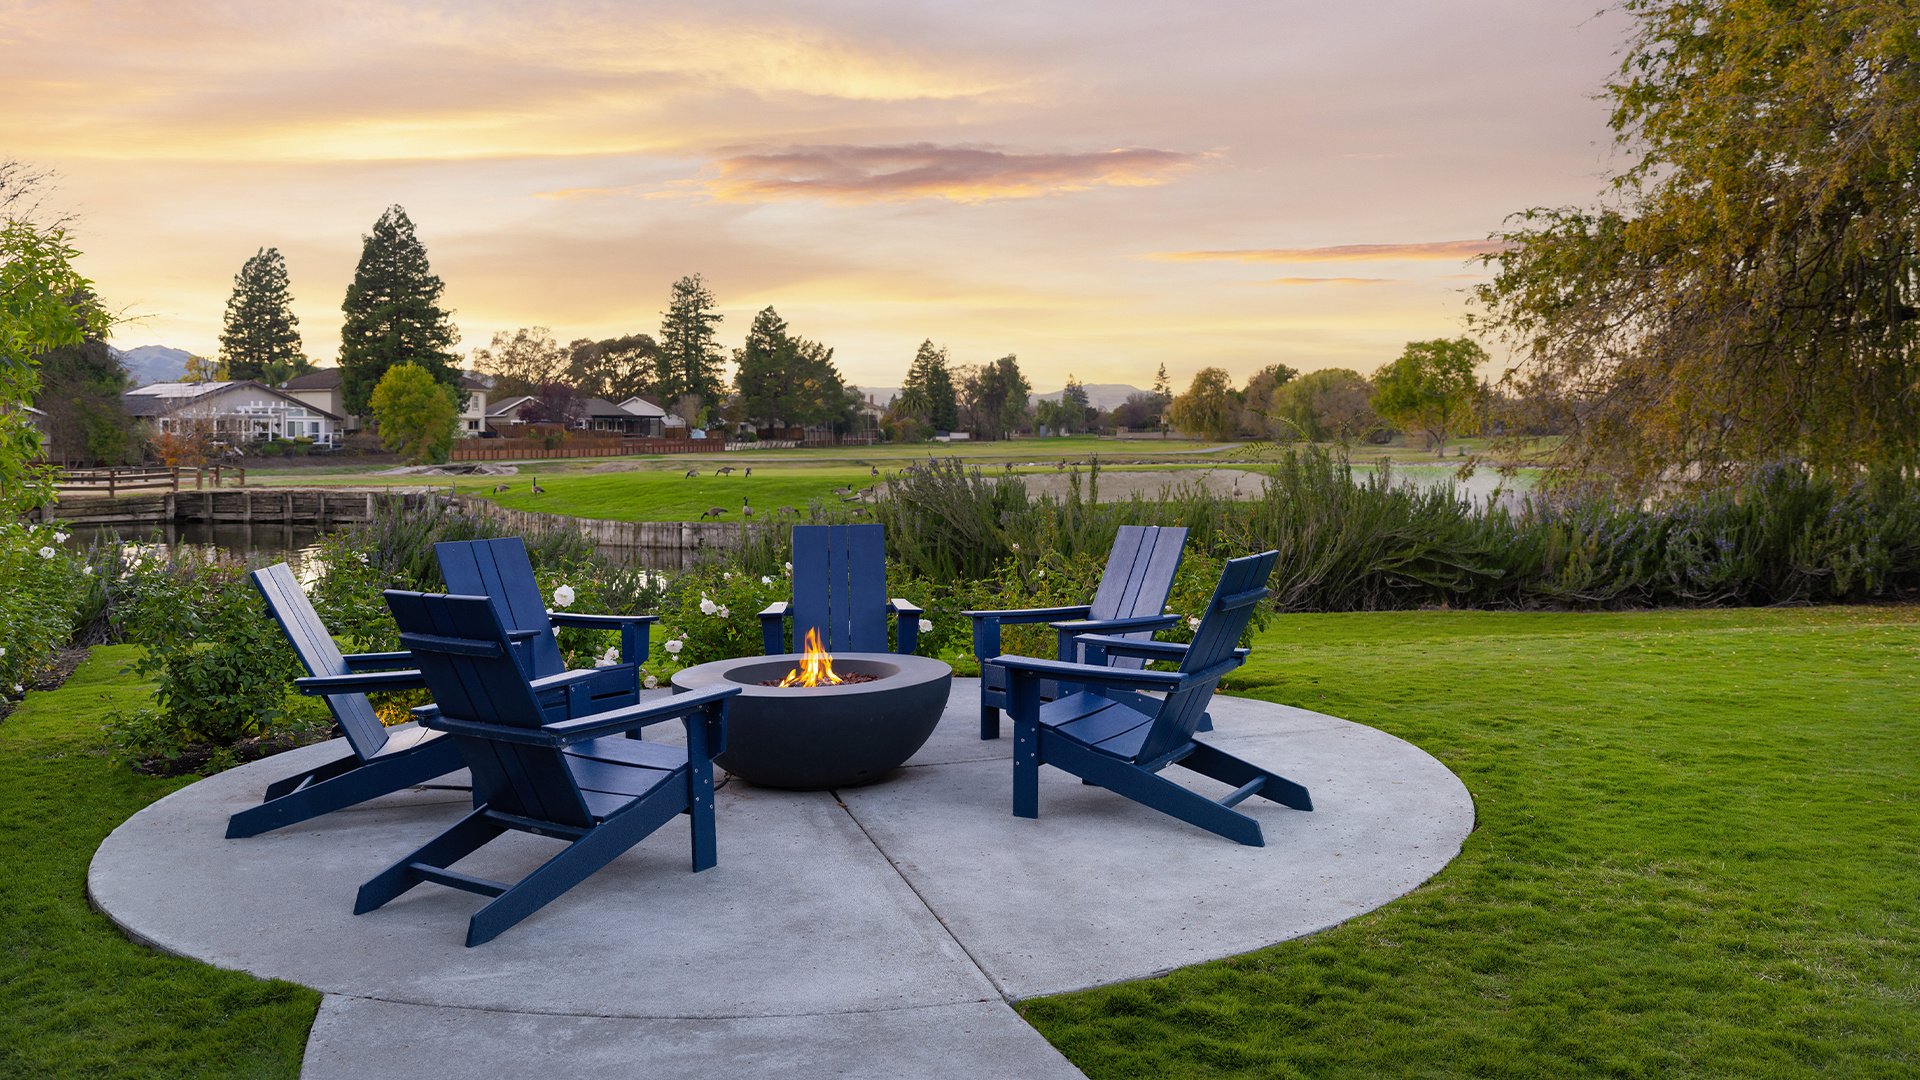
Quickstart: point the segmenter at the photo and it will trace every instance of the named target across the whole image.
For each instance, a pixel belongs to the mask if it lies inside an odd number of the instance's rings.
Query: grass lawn
[[[1920,606],[1593,614],[1439,612],[1279,617],[1262,633],[1232,692],[1305,706],[1383,728],[1430,750],[1465,779],[1479,822],[1457,862],[1410,896],[1319,935],[1156,979],[1024,1003],[1021,1011],[1090,1076],[1915,1076],[1920,1067]],[[181,782],[136,778],[92,753],[99,713],[145,692],[117,671],[126,651],[102,648],[61,691],[33,694],[0,728],[0,808],[11,856],[0,882],[1,1075],[244,1075],[294,1072],[316,994],[160,956],[126,941],[84,903],[84,871],[97,843],[118,822]],[[1273,827],[1268,842],[1284,860],[1286,829]]]
[[[1315,936],[1156,979],[1024,1004],[1027,1017],[1091,1077],[1188,1076],[1916,1076],[1920,1067],[1920,607],[1581,614],[1432,613],[1280,617],[1265,631],[1232,691],[1331,713],[1387,730],[1429,750],[1461,776],[1476,800],[1477,826],[1458,860],[1431,882],[1386,908]],[[1285,829],[1267,830],[1283,856]]]
[[[138,1076],[142,1077],[293,1076],[321,995],[293,984],[263,980],[160,954],[129,940],[86,902],[84,876],[96,848],[109,832],[139,809],[188,781],[139,777],[98,754],[100,717],[115,707],[136,707],[147,700],[148,686],[119,672],[132,650],[122,646],[99,648],[59,691],[30,693],[15,713],[0,723],[0,832],[6,848],[0,885],[0,1077]]]

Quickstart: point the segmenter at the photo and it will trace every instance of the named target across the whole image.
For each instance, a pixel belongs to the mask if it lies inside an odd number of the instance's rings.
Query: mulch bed
[[[90,647],[74,647],[59,650],[54,654],[48,667],[24,685],[31,691],[49,691],[61,687],[90,653]],[[19,699],[9,700],[0,700],[0,721],[4,721],[19,704]]]
[[[333,733],[327,727],[304,732],[280,733],[245,738],[225,748],[202,745],[190,746],[176,756],[152,758],[133,764],[133,771],[145,775],[171,777],[201,772],[207,769],[218,756],[228,763],[245,763],[331,738]]]

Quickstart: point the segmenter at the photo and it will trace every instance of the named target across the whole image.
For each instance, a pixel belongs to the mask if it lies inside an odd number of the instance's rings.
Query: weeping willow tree
[[[1920,7],[1907,0],[1626,0],[1636,27],[1617,77],[1607,85],[1617,145],[1627,162],[1594,209],[1530,210],[1510,219],[1491,283],[1479,289],[1479,323],[1515,347],[1515,377],[1550,378],[1571,393],[1578,421],[1558,460],[1573,473],[1633,488],[1677,480],[1711,483],[1734,479],[1765,462],[1791,455],[1823,469],[1920,464],[1920,296]]]

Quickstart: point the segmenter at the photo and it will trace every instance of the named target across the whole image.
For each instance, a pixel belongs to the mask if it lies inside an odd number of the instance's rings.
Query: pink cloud
[[[1193,165],[1201,155],[1146,148],[1129,148],[1090,153],[1015,153],[989,148],[917,143],[886,146],[835,145],[794,147],[778,152],[740,154],[715,161],[716,175],[704,185],[720,201],[753,202],[780,199],[816,199],[847,204],[938,198],[961,202],[1033,197],[1110,186],[1149,186],[1165,183],[1172,175]]]

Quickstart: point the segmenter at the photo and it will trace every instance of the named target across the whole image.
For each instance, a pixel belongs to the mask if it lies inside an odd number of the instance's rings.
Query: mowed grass
[[[155,952],[128,939],[86,902],[85,876],[94,852],[105,836],[137,810],[193,778],[165,780],[137,776],[99,755],[101,717],[111,709],[146,703],[151,687],[120,672],[133,650],[122,646],[98,648],[60,691],[32,693],[0,726],[0,837],[5,839],[0,874],[0,1076],[13,1077],[290,1077],[295,1075],[321,995],[293,984],[259,979]]]
[[[1661,1076],[1920,1076],[1920,608],[1888,607],[1588,614],[1444,613],[1284,616],[1263,631],[1232,692],[1320,710],[1390,731],[1430,751],[1462,777],[1476,801],[1477,825],[1458,860],[1425,886],[1373,913],[1305,939],[1155,979],[1024,1004],[1025,1016],[1092,1077]],[[1266,834],[1284,863],[1284,824]]]
[[[488,499],[511,508],[597,519],[629,521],[697,521],[715,507],[724,512],[708,519],[734,522],[751,519],[743,512],[749,504],[755,518],[767,518],[786,506],[803,515],[812,500],[838,505],[845,496],[836,491],[860,491],[882,482],[868,468],[832,467],[771,469],[757,465],[752,476],[744,475],[744,466],[736,465],[734,474],[723,477],[703,468],[696,477],[686,477],[685,470],[539,474],[523,468],[519,476],[466,480],[458,484],[458,492]],[[531,490],[536,480],[545,493],[536,496]]]

